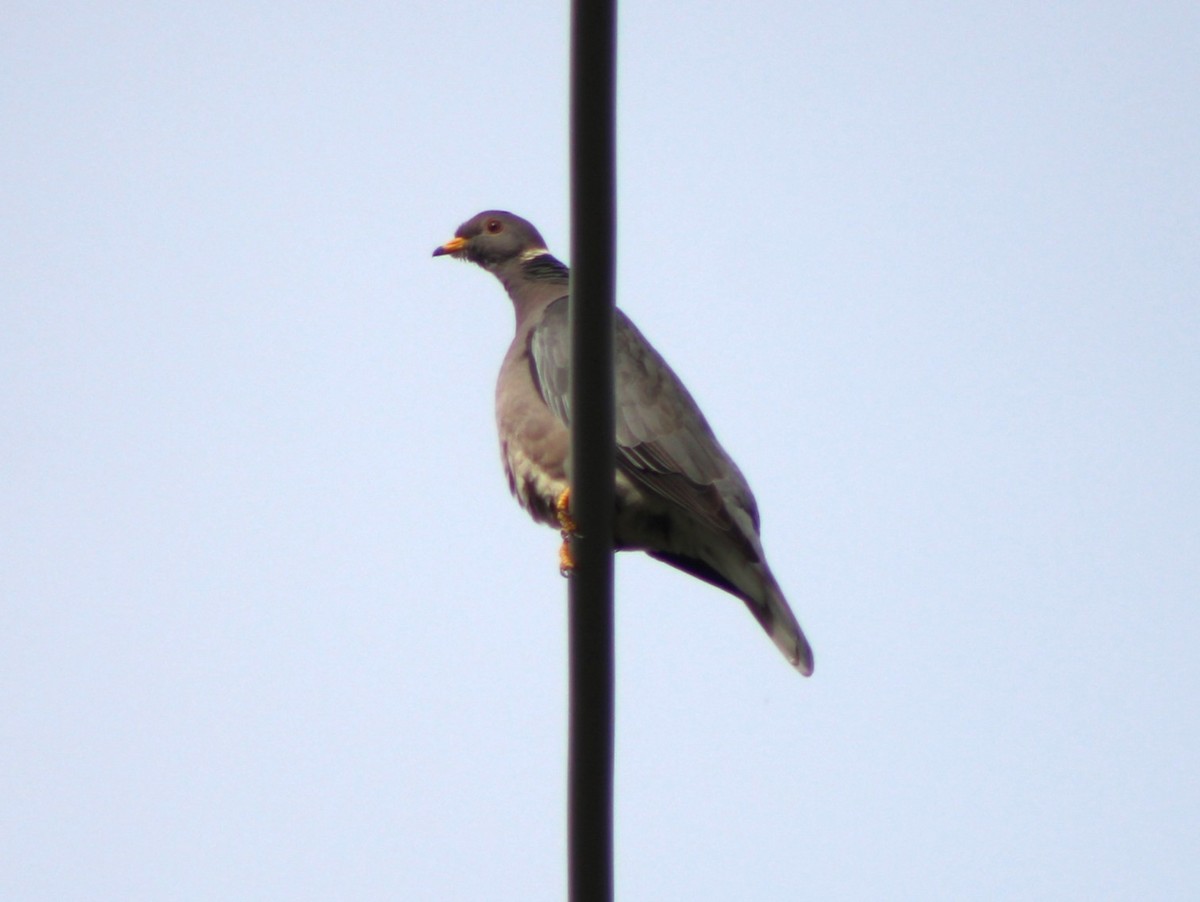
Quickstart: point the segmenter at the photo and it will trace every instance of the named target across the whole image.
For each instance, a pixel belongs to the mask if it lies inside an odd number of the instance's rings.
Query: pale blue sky
[[[759,494],[767,553],[817,651],[816,676],[798,678],[736,600],[640,556],[619,560],[617,887],[621,899],[1186,899],[1200,883],[1200,612],[1200,12],[1194,4],[756,4],[625,3],[620,26],[620,301],[687,382]],[[1,14],[0,304],[0,898],[17,900],[260,899],[553,900],[564,894],[565,587],[556,570],[557,535],[530,523],[507,495],[494,436],[491,388],[513,321],[501,288],[483,273],[429,254],[481,208],[504,207],[534,220],[559,256],[567,257],[566,4],[7,4]]]

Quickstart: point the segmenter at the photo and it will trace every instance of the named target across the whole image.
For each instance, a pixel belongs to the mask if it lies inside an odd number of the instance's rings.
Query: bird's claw
[[[578,527],[570,513],[570,498],[571,490],[569,486],[559,494],[555,504],[555,514],[565,537],[578,535]]]
[[[570,535],[565,529],[562,533],[563,541],[559,551],[559,572],[562,577],[567,578],[573,575],[576,566],[570,543]]]
[[[575,572],[576,564],[571,546],[572,540],[579,537],[578,526],[570,514],[570,487],[568,486],[558,496],[555,503],[555,513],[561,528],[562,544],[559,551],[559,572],[564,578],[569,577]]]

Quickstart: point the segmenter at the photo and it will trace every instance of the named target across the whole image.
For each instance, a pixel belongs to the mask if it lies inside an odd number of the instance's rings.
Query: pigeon
[[[614,546],[619,550],[639,550],[741,599],[790,663],[806,677],[814,671],[812,650],[767,563],[760,538],[760,517],[755,499],[740,469],[723,449],[689,391],[632,322],[618,309],[615,314],[614,355],[616,448]],[[568,462],[570,438],[568,296],[570,270],[550,253],[534,225],[507,211],[489,210],[472,217],[432,253],[475,263],[498,278],[514,304],[516,333],[503,361],[496,386],[496,416],[502,460],[511,492],[534,520],[571,533]],[[567,572],[572,564],[566,542],[559,564]]]

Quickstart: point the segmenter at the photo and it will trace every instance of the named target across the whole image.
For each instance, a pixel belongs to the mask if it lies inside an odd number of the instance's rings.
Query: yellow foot
[[[573,534],[577,533],[577,525],[570,514],[570,497],[571,491],[569,486],[561,492],[557,499],[555,507],[556,515],[564,535]]]
[[[575,566],[575,562],[570,544],[570,538],[569,533],[564,530],[562,534],[563,536],[563,541],[559,551],[560,576],[568,577],[574,572]]]

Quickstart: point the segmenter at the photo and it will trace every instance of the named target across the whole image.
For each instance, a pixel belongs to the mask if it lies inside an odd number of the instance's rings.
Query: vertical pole
[[[615,450],[613,356],[615,276],[615,0],[573,0],[571,36],[571,150],[572,270],[570,299],[571,365],[570,377],[572,514],[578,526],[578,537],[571,542],[576,568],[569,585],[570,706],[568,788],[569,899],[573,902],[609,902],[613,896],[613,825],[614,663],[613,540]]]

